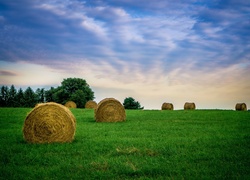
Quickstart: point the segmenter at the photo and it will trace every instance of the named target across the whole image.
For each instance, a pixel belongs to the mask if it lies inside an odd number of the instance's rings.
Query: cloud
[[[0,61],[1,68],[0,73],[0,84],[5,85],[10,85],[14,84],[16,86],[32,86],[41,87],[58,84],[59,85],[63,78],[71,77],[73,75],[68,73],[66,74],[56,70],[57,69],[53,69],[40,65],[23,62],[8,62]]]
[[[208,17],[213,16],[225,21],[230,14],[225,10],[220,11],[204,6],[196,6],[189,2],[179,1],[176,3],[161,1],[147,3],[127,1],[103,3],[99,3],[93,6],[88,6],[89,2],[83,3],[76,1],[66,1],[62,3],[58,1],[44,1],[40,3],[29,3],[24,7],[29,10],[27,15],[32,16],[29,20],[23,20],[29,26],[22,26],[18,23],[14,25],[6,24],[4,28],[12,27],[12,31],[3,31],[5,35],[1,39],[4,44],[1,50],[2,58],[12,60],[23,60],[41,63],[44,61],[66,61],[73,58],[77,59],[86,57],[97,62],[110,59],[115,62],[118,59],[125,61],[137,61],[147,64],[155,60],[160,60],[168,61],[171,65],[172,58],[171,54],[176,53],[186,53],[190,56],[196,56],[192,53],[200,53],[199,57],[213,52],[213,56],[219,56],[221,51],[226,51],[220,56],[225,56],[228,52],[232,52],[236,40],[240,41],[240,36],[236,37],[227,32],[231,24],[219,26],[209,21]],[[166,7],[173,14],[165,13],[160,7]],[[185,9],[186,16],[177,12]],[[197,10],[195,15],[187,7]],[[141,10],[134,11],[132,4]],[[234,17],[243,17],[235,12]],[[14,6],[19,7],[18,12],[23,10],[22,6]],[[244,25],[242,29],[247,29],[247,24]],[[140,12],[144,12],[148,12],[139,16]],[[237,50],[243,49],[240,45]],[[11,53],[7,49],[12,49]],[[34,24],[39,26],[30,26]],[[228,42],[233,45],[227,45]],[[38,10],[39,14],[35,14]]]
[[[201,1],[193,0],[189,1],[179,0],[174,2],[170,1],[123,0],[119,1],[82,1],[74,0],[62,2],[58,0],[31,1],[26,0],[22,1],[10,1],[2,2],[0,21],[0,60],[10,64],[16,68],[6,67],[1,70],[18,73],[20,78],[16,79],[12,75],[1,79],[2,82],[33,82],[39,82],[47,84],[59,84],[62,79],[68,76],[81,77],[85,79],[98,90],[101,96],[115,94],[120,98],[125,95],[137,97],[148,104],[156,98],[159,105],[164,98],[169,99],[178,103],[187,100],[200,100],[206,105],[206,101],[211,102],[220,96],[225,102],[228,97],[245,96],[249,85],[249,62],[250,54],[249,15],[250,5],[244,1]],[[35,71],[33,76],[26,74],[24,69],[18,71],[18,64],[26,67],[31,66]],[[49,82],[41,78],[46,74],[51,76]],[[242,89],[243,93],[237,93]],[[182,107],[181,103],[177,106]]]
[[[93,33],[98,36],[105,38],[106,34],[105,31],[106,31],[103,25],[104,23],[93,18],[86,16],[85,13],[86,8],[85,8],[84,4],[77,1],[69,1],[71,2],[66,1],[63,3],[59,2],[54,4],[45,3],[36,7],[45,10],[57,15],[62,18],[65,19],[70,19],[76,22],[76,27],[78,21],[78,26],[79,26],[92,33]]]
[[[14,72],[5,70],[0,70],[0,76],[17,76],[18,74]]]
[[[0,23],[4,22],[5,19],[4,16],[0,16]]]
[[[96,64],[90,61],[83,61],[80,69],[75,65],[73,69],[82,77],[86,77],[90,85],[99,90],[96,94],[99,101],[106,95],[108,97],[116,97],[121,98],[125,96],[133,96],[144,101],[154,101],[158,98],[158,105],[161,101],[170,100],[176,102],[176,107],[180,108],[185,101],[195,101],[202,107],[208,107],[212,102],[216,102],[219,109],[220,100],[221,102],[227,101],[228,97],[231,97],[232,101],[239,100],[244,100],[248,93],[249,83],[250,77],[248,76],[250,68],[249,64],[239,64],[224,68],[218,68],[212,71],[211,70],[205,71],[202,69],[196,69],[194,64],[190,63],[187,65],[185,64],[172,67],[170,71],[165,72],[162,63],[160,62],[154,64],[149,71],[144,72],[140,64],[134,63],[129,65],[120,60],[121,69],[116,69],[116,67],[111,64],[104,61],[100,64]],[[156,106],[146,106],[146,108],[156,108]],[[103,87],[103,93],[101,90]]]

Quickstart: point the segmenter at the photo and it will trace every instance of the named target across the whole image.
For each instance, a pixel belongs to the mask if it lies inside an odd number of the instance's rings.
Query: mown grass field
[[[228,110],[201,110],[189,111],[179,110],[171,111],[149,110],[130,110],[126,111],[127,117],[126,122],[118,123],[96,123],[94,120],[94,111],[83,109],[71,109],[77,120],[77,127],[74,143],[58,144],[28,144],[23,140],[22,131],[23,122],[27,114],[31,109],[27,108],[0,108],[0,178],[3,179],[250,179],[250,112],[240,112]]]

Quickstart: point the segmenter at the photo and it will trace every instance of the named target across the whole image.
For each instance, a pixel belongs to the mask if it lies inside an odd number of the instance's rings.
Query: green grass
[[[71,109],[77,120],[77,127],[74,143],[58,144],[28,144],[23,140],[22,131],[23,122],[27,114],[31,109],[25,108],[0,108],[0,179],[250,179],[250,112],[240,112],[228,110],[205,110],[185,111],[181,110],[171,111],[145,110],[130,110],[126,111],[127,117],[126,122],[118,123],[96,123],[94,120],[94,111],[82,109]]]

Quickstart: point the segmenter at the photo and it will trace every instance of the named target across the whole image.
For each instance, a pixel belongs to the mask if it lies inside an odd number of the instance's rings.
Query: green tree
[[[0,106],[2,107],[6,107],[8,105],[9,97],[9,90],[8,86],[3,86],[1,87],[0,96]]]
[[[37,103],[44,103],[45,101],[45,92],[44,88],[39,89],[41,88],[37,88],[35,93],[36,95],[37,100],[36,98]]]
[[[85,105],[87,101],[95,99],[94,98],[94,93],[90,87],[87,83],[86,80],[78,78],[67,78],[62,81],[61,86],[60,86],[56,88],[52,88],[49,90],[45,92],[46,101],[49,102],[51,101],[59,103],[64,104],[68,101],[74,101],[77,105],[77,107],[83,108]]]
[[[36,95],[34,91],[33,91],[31,87],[29,87],[25,90],[24,95],[24,107],[33,107],[35,106],[37,102],[36,99]]]
[[[69,97],[69,95],[66,91],[62,86],[60,86],[56,88],[54,93],[53,96],[54,101],[59,103],[64,104],[68,101]]]
[[[16,103],[16,94],[17,92],[14,86],[15,85],[11,85],[10,89],[9,90],[9,98],[7,104],[8,107],[16,107],[17,106]]]
[[[61,104],[65,104],[66,103],[68,98],[68,94],[65,93],[65,89],[64,91],[61,86],[57,87],[58,88],[51,87],[50,90],[45,91],[45,98],[46,102],[56,102]]]
[[[86,102],[88,101],[86,97],[86,93],[83,92],[85,91],[79,90],[75,91],[71,96],[70,99],[76,103],[77,105],[77,107],[85,107]]]
[[[24,94],[23,90],[20,88],[17,93],[15,98],[16,100],[16,107],[23,107],[25,103]]]
[[[55,91],[55,88],[53,87],[52,86],[49,90],[45,91],[45,101],[48,102],[54,102],[52,101],[56,102],[53,100],[53,95]]]
[[[128,97],[124,99],[123,105],[125,109],[142,109],[145,107],[141,107],[140,103],[137,101],[135,101],[135,99],[131,97]]]

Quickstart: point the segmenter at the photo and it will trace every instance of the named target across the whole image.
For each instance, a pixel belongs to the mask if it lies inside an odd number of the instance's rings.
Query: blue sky
[[[97,102],[107,97],[114,97],[122,102],[127,97],[132,96],[137,100],[147,109],[160,109],[163,102],[172,102],[176,109],[181,109],[186,101],[196,102],[197,108],[210,108],[233,109],[237,102],[244,102],[250,107],[250,1],[246,0],[178,0],[174,1],[166,0],[151,1],[147,0],[67,0],[63,1],[55,0],[0,0],[0,85],[9,85],[13,84],[17,87],[43,87],[58,86],[64,78],[76,77],[85,79],[94,91]]]

